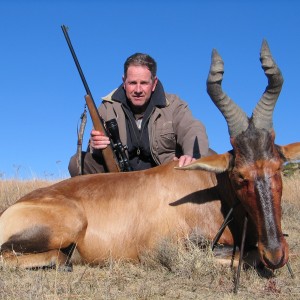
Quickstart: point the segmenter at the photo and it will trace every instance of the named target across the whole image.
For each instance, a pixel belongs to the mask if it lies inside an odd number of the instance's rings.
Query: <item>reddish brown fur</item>
[[[168,235],[176,238],[186,238],[195,228],[199,228],[202,236],[210,239],[214,237],[223,220],[218,193],[214,188],[217,182],[214,174],[205,172],[179,171],[174,169],[176,162],[149,170],[140,172],[90,175],[72,178],[46,188],[37,190],[27,195],[5,211],[0,219],[0,240],[3,249],[17,246],[19,240],[23,243],[20,237],[35,226],[43,225],[44,230],[38,233],[35,238],[37,250],[46,246],[49,250],[64,248],[73,243],[77,244],[77,249],[85,261],[92,263],[100,263],[109,257],[137,259],[141,250],[153,247],[159,239]],[[228,229],[222,237],[220,242],[233,243],[232,237]],[[42,238],[44,233],[48,242],[47,246]],[[39,241],[43,241],[44,245],[39,245]],[[34,252],[32,248],[28,251]]]
[[[175,162],[144,171],[135,172],[88,175],[65,180],[47,188],[39,189],[25,196],[5,211],[0,218],[0,239],[1,249],[7,262],[24,267],[34,267],[53,264],[53,259],[59,250],[58,263],[63,264],[68,262],[66,249],[75,244],[84,261],[94,264],[101,264],[108,258],[124,258],[137,260],[142,250],[155,247],[159,240],[168,236],[181,241],[192,233],[210,240],[214,238],[229,208],[236,199],[236,193],[242,204],[235,210],[234,219],[221,237],[219,242],[232,245],[234,241],[240,243],[243,218],[246,210],[253,220],[249,227],[246,247],[255,246],[257,239],[257,232],[262,261],[272,266],[278,260],[278,268],[287,262],[288,256],[286,244],[282,236],[280,225],[280,217],[281,179],[279,165],[276,161],[258,161],[238,169],[234,168],[230,152],[225,154],[202,158],[192,165],[205,164],[205,169],[213,168],[233,170],[216,176],[213,172],[199,171],[182,171],[174,169]],[[272,178],[272,188],[270,192],[274,200],[275,221],[285,253],[282,260],[274,259],[275,255],[282,257],[282,254],[268,245],[268,235],[261,212],[262,208],[258,203],[252,185],[255,180],[264,174]],[[26,253],[26,256],[18,256],[16,261],[13,256],[19,252]],[[299,144],[284,149],[288,154]],[[245,179],[249,182],[245,190]],[[244,179],[240,180],[241,173]]]

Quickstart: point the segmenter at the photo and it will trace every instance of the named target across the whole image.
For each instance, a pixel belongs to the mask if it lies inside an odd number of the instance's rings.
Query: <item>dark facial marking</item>
[[[260,209],[259,211],[262,215],[262,219],[264,223],[263,227],[265,231],[264,234],[264,238],[268,240],[265,241],[266,246],[269,248],[275,249],[278,245],[279,240],[275,218],[274,205],[272,197],[270,181],[272,179],[264,177],[265,178],[257,178],[255,184],[255,188],[257,195],[257,199],[260,199],[259,203]]]

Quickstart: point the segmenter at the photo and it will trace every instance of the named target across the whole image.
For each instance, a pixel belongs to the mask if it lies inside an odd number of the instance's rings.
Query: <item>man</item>
[[[166,94],[161,83],[156,76],[157,68],[155,60],[147,54],[137,53],[129,57],[124,64],[123,84],[103,99],[102,103],[99,108],[99,112],[104,121],[116,118],[118,125],[122,144],[128,147],[129,162],[133,170],[141,170],[150,168],[172,160],[179,160],[179,166],[187,165],[197,158],[208,155],[208,141],[204,125],[193,117],[186,103],[173,94]],[[92,129],[88,151],[82,153],[83,169],[83,174],[106,172],[100,151],[110,145],[110,139],[101,132]],[[76,154],[71,159],[69,165],[69,171],[72,177],[78,175],[78,169],[76,161]]]

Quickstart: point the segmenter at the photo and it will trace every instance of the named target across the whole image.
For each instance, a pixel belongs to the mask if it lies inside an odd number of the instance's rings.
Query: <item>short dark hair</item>
[[[140,53],[136,53],[127,58],[124,64],[124,75],[126,79],[128,67],[131,65],[138,66],[146,66],[149,70],[151,73],[152,79],[154,79],[156,77],[157,67],[156,61],[149,55],[148,54]]]

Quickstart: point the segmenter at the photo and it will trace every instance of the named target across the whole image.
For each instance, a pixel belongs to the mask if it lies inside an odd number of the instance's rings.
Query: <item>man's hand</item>
[[[195,161],[197,159],[190,157],[192,156],[186,155],[181,156],[179,159],[176,157],[174,157],[175,162],[177,160],[179,160],[179,167],[182,167],[187,165]]]
[[[94,130],[92,130],[90,134],[90,146],[95,149],[101,149],[101,150],[106,148],[110,143],[109,137],[105,136],[103,132],[98,131]]]

